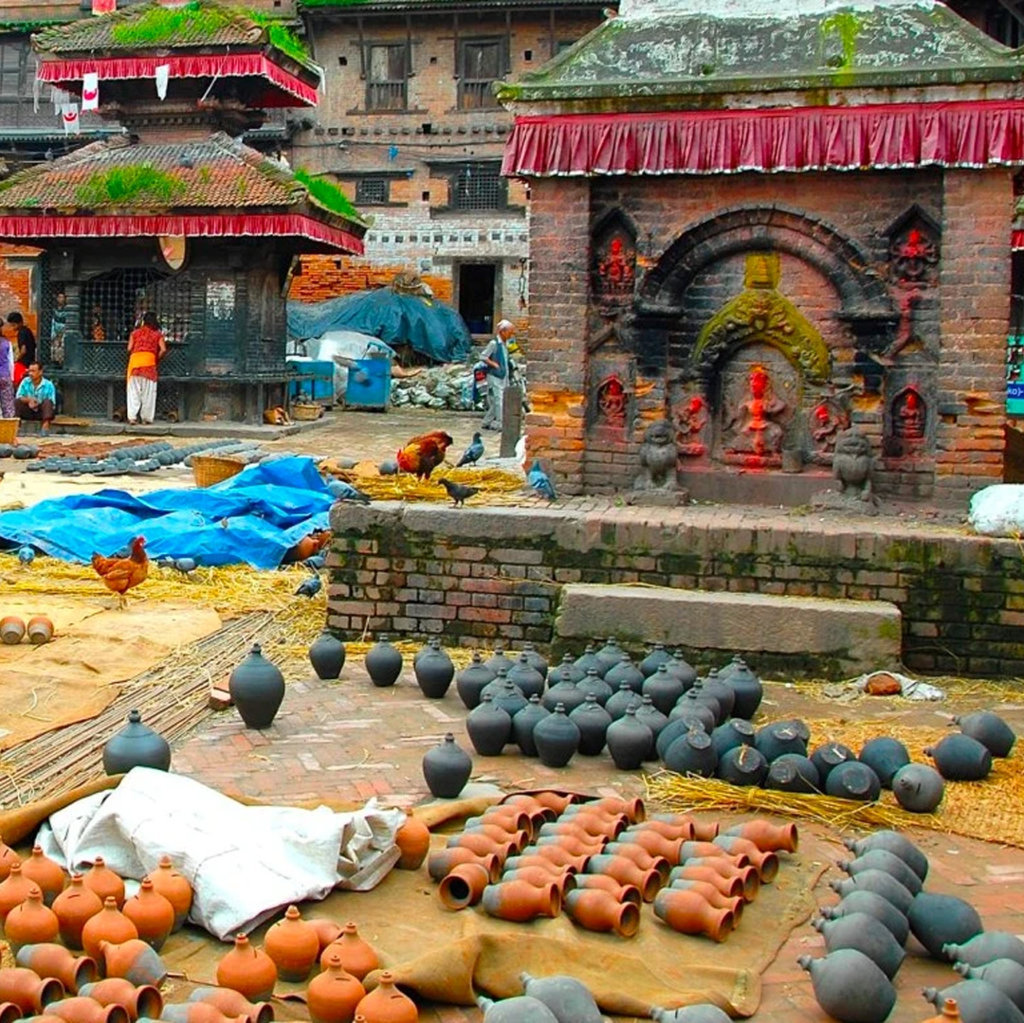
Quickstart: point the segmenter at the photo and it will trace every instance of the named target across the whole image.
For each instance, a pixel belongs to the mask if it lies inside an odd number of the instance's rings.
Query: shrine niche
[[[600,305],[624,305],[632,301],[636,279],[636,229],[630,220],[619,210],[614,210],[595,225],[592,247],[592,291],[596,302]]]
[[[927,443],[928,431],[928,412],[927,405],[920,391],[915,386],[907,386],[898,392],[892,400],[887,411],[886,420],[886,431],[883,441],[883,453],[889,457],[906,457],[921,453]]]
[[[887,230],[890,278],[894,286],[899,318],[895,338],[885,354],[895,356],[914,341],[919,340],[916,328],[917,310],[927,291],[936,285],[940,252],[940,229],[937,222],[916,204],[891,225]]]
[[[625,429],[627,414],[627,396],[624,384],[617,375],[609,375],[598,385],[596,395],[595,425],[619,429]]]

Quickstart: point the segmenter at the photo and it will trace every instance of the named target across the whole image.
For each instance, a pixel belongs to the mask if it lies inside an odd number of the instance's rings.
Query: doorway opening
[[[459,264],[458,289],[458,309],[472,334],[493,334],[496,272],[496,264],[472,263]]]

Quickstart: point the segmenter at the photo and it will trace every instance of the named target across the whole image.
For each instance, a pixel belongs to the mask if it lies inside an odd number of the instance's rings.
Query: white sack
[[[313,810],[272,806],[247,807],[191,779],[146,768],[134,768],[115,789],[81,799],[50,817],[36,838],[47,854],[70,869],[86,869],[98,855],[122,877],[140,879],[157,866],[160,856],[167,853],[196,890],[189,918],[223,940],[253,929],[287,904],[326,897],[335,886],[358,891],[376,887],[401,855],[393,839],[406,816],[399,810],[379,810],[373,800],[360,811],[338,814],[323,806]]]
[[[978,533],[994,536],[1011,536],[1024,530],[1024,485],[1016,484],[999,484],[986,487],[973,495],[970,501],[968,523]]]

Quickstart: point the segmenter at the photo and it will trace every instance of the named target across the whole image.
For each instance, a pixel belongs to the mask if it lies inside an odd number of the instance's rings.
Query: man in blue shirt
[[[504,394],[509,384],[510,368],[509,342],[514,336],[514,325],[504,318],[498,323],[495,336],[484,349],[481,355],[481,361],[486,366],[487,378],[487,405],[482,425],[483,429],[500,431],[502,427]]]
[[[38,362],[32,362],[28,368],[28,372],[19,385],[15,397],[15,406],[16,414],[20,419],[37,420],[42,422],[41,435],[48,435],[50,424],[55,416],[56,394],[54,384],[44,377],[42,367]]]

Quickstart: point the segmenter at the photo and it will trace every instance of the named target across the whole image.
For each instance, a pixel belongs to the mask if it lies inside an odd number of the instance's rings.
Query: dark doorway
[[[489,334],[493,332],[496,270],[495,264],[460,264],[458,281],[459,311],[472,334]]]

